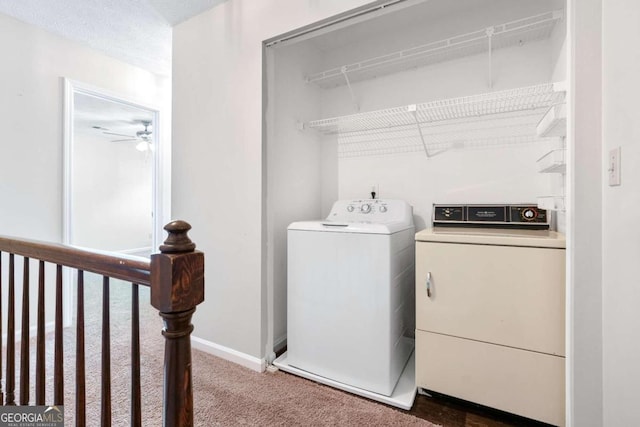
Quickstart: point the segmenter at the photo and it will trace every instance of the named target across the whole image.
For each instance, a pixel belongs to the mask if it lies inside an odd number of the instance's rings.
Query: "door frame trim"
[[[166,213],[164,207],[168,200],[163,188],[171,188],[164,182],[166,174],[163,167],[163,153],[165,148],[160,137],[161,127],[161,109],[157,106],[131,99],[124,95],[82,82],[63,77],[63,161],[62,216],[63,220],[62,229],[62,243],[68,245],[72,244],[73,231],[72,229],[73,147],[74,94],[82,94],[150,111],[152,115],[154,127],[153,140],[154,149],[152,164],[152,203],[153,211],[152,234],[152,251],[157,248],[162,236],[162,228],[164,224]],[[72,308],[71,276],[69,275],[63,286],[64,304],[65,309],[63,314],[65,326],[71,325],[72,319]]]

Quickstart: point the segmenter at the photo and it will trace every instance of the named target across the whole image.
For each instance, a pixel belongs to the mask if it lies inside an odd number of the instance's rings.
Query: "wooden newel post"
[[[160,247],[160,253],[151,255],[151,304],[159,311],[164,323],[163,334],[165,338],[163,423],[165,427],[174,427],[193,426],[193,403],[190,335],[193,330],[191,318],[196,306],[204,300],[204,253],[195,250],[195,245],[186,234],[192,227],[184,221],[174,221],[163,227],[170,235]]]

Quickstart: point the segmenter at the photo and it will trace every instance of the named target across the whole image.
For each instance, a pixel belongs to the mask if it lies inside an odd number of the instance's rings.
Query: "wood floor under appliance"
[[[436,393],[431,391],[431,396],[417,394],[412,410],[406,411],[394,407],[393,409],[403,413],[407,413],[414,416],[445,427],[550,427],[550,425],[502,411]],[[275,353],[278,358],[286,351],[286,346]]]
[[[550,426],[548,424],[471,403],[450,397],[433,393],[431,397],[422,395],[418,395],[412,408],[408,413],[417,417],[445,427],[536,427]]]

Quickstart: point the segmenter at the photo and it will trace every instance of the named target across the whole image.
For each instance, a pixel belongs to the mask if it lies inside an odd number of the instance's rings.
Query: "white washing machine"
[[[337,201],[325,221],[295,222],[288,227],[288,260],[287,363],[292,367],[332,381],[385,396],[391,395],[412,352],[415,320],[414,297],[415,234],[411,206],[402,200],[367,199]]]

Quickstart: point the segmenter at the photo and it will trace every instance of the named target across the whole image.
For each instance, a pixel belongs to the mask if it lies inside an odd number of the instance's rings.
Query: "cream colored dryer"
[[[561,234],[544,230],[524,230],[453,228],[436,227],[416,233],[416,382],[419,387],[556,425],[564,425],[565,319],[565,239]]]

